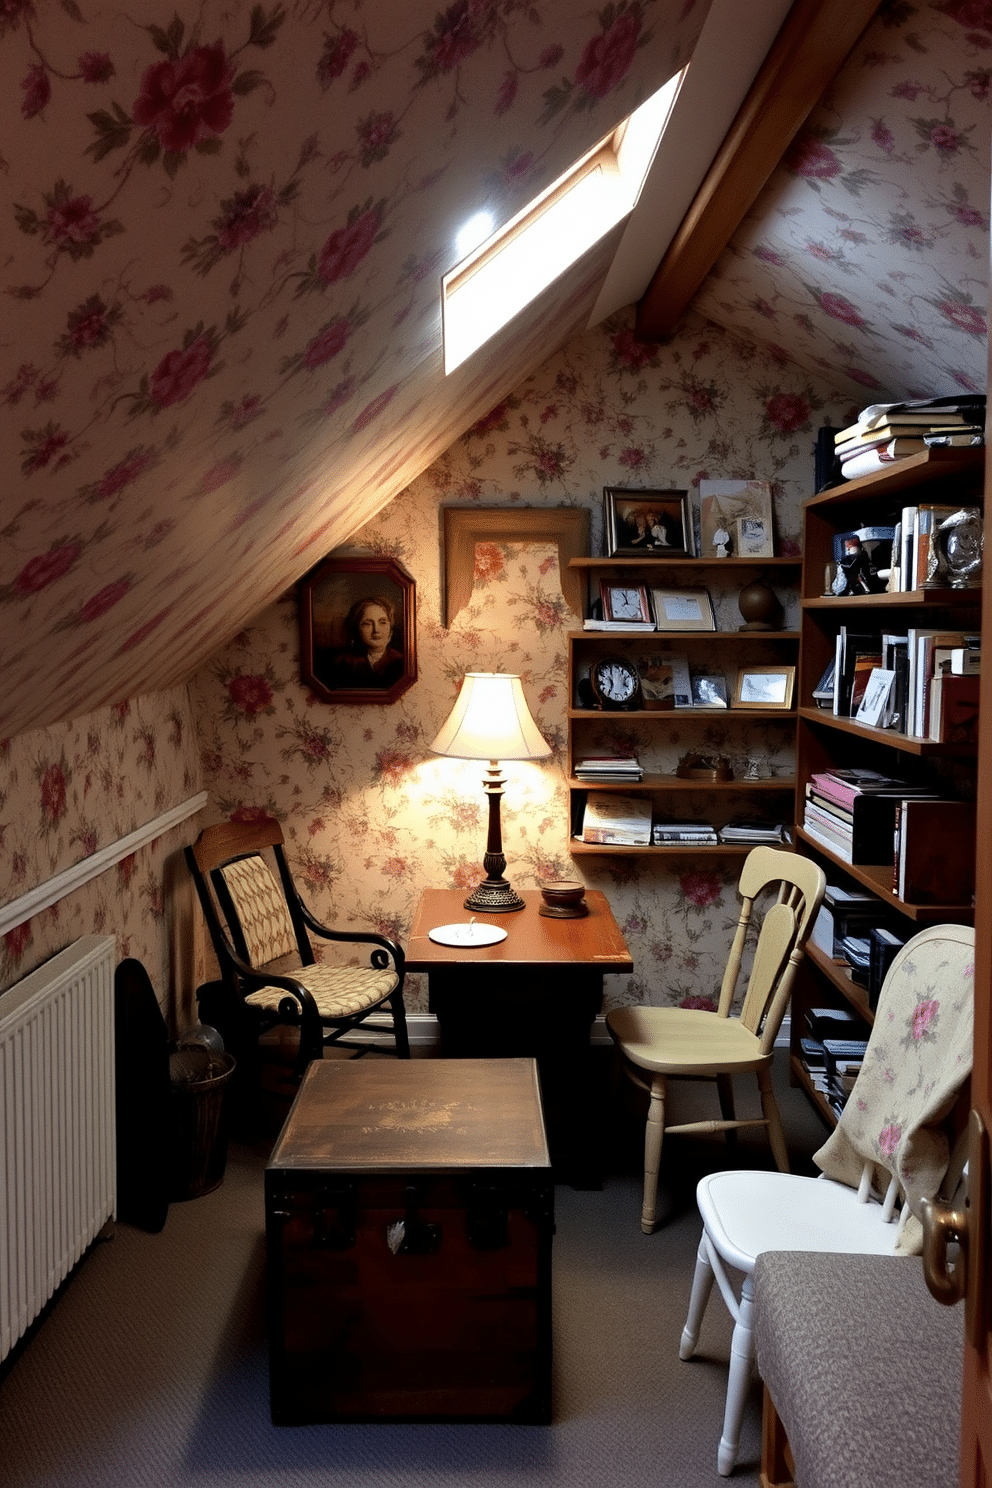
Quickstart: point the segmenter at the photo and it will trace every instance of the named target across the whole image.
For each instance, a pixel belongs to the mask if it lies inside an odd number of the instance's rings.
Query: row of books
[[[806,1010],[805,1025],[799,1044],[800,1059],[813,1086],[822,1093],[837,1116],[842,1111],[860,1071],[866,1051],[870,1030],[866,1022],[850,1009],[812,1007]]]
[[[837,432],[834,439],[834,450],[844,478],[855,479],[886,469],[900,460],[933,447],[981,445],[984,441],[985,395],[955,395],[945,398],[871,405],[862,410],[854,424]]]
[[[925,503],[915,506],[905,506],[901,509],[900,518],[894,528],[890,561],[895,573],[887,588],[893,592],[916,591],[927,587],[947,587],[947,580],[941,560],[941,525],[962,509],[960,504],[940,503]]]
[[[651,800],[642,798],[598,792],[589,796],[584,808],[581,826],[581,840],[588,844],[629,846],[672,845],[698,846],[738,843],[756,845],[760,843],[791,844],[791,835],[785,823],[764,823],[748,821],[734,821],[718,828],[710,821],[655,816]]]
[[[837,631],[834,657],[815,686],[812,697],[819,707],[830,707],[835,716],[851,717],[870,726],[896,729],[911,737],[962,743],[976,741],[981,661],[980,638],[972,633],[915,627],[903,633],[859,633],[842,624]]]
[[[947,799],[929,787],[868,771],[838,770],[813,773],[805,788],[803,831],[844,863],[878,866],[892,864],[891,892],[901,901],[918,904],[970,904],[974,892],[975,812],[971,802]]]

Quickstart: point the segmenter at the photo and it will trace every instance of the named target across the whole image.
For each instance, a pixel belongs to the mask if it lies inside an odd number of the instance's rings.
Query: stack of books
[[[799,1044],[801,1062],[815,1088],[823,1094],[838,1115],[843,1106],[864,1056],[870,1031],[867,1024],[851,1009],[811,1007],[805,1013],[806,1028]]]
[[[828,959],[844,960],[842,945],[848,936],[870,936],[872,928],[879,922],[880,907],[878,896],[861,889],[828,882],[820,909],[810,937],[812,943],[820,949]]]
[[[584,809],[581,836],[583,843],[624,846],[646,846],[651,844],[651,803],[643,798],[596,793],[589,796]]]
[[[899,460],[933,447],[981,445],[984,441],[985,395],[964,395],[908,402],[872,405],[862,410],[855,424],[839,431],[834,437],[835,453],[841,463],[841,472],[845,479],[859,478],[888,468]]]
[[[654,845],[718,845],[718,835],[713,825],[704,821],[692,820],[662,819],[653,823],[651,840]]]
[[[852,864],[884,864],[893,860],[896,807],[905,799],[934,797],[931,789],[868,770],[838,770],[813,773],[806,785],[803,825],[805,832],[843,861]]]
[[[826,1038],[823,1042],[825,1057],[826,1097],[835,1114],[839,1116],[842,1112],[862,1066],[867,1047],[867,1039],[840,1039]]]
[[[737,843],[754,845],[765,844],[791,844],[791,837],[786,824],[736,820],[728,823],[719,830],[720,843],[731,844]]]
[[[624,782],[636,782],[641,780],[643,771],[636,756],[630,755],[609,755],[588,757],[576,761],[574,769],[575,776],[578,780],[597,782],[607,781]]]

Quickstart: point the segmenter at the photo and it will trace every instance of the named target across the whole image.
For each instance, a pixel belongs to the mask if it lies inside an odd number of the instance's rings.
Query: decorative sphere
[[[779,602],[773,590],[762,580],[754,580],[745,585],[739,593],[738,606],[747,629],[775,629],[782,611]]]

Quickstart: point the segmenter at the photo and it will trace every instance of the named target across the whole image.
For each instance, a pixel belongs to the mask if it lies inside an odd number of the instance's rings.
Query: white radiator
[[[116,1213],[116,1142],[114,1058],[114,994],[115,938],[90,936],[82,938],[0,996],[0,1360],[4,1359],[100,1231]]]

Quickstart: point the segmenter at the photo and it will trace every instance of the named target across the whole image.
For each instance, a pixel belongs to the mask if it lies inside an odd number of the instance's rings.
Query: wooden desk
[[[602,892],[587,890],[588,916],[572,920],[540,916],[541,895],[538,890],[523,891],[525,909],[508,914],[476,914],[476,920],[506,929],[506,939],[493,946],[474,948],[442,946],[428,939],[431,928],[469,921],[473,916],[463,908],[464,891],[430,889],[422,894],[407,943],[406,970],[428,974],[429,1010],[437,1017],[444,1057],[536,1057],[539,1065],[552,1155],[559,1173],[578,1164],[588,1171],[593,1133],[589,1036],[592,1022],[602,1005],[603,975],[631,973],[632,957]]]

